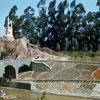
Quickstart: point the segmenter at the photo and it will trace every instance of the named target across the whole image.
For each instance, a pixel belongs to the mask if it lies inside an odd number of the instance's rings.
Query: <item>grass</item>
[[[81,84],[80,87],[83,88],[91,90],[97,85],[95,84]]]
[[[41,98],[42,97],[42,94],[39,93],[34,93],[30,91],[21,90],[21,89],[6,89],[6,88],[0,88],[0,89],[4,89],[7,94],[11,94],[11,95],[14,95],[19,97],[24,97],[25,99],[22,99],[22,100],[38,100],[38,98]],[[73,97],[73,96],[61,96],[62,95],[46,94],[45,100],[99,100],[99,99],[93,99],[92,98],[90,99],[90,98]],[[0,100],[2,100],[1,98]],[[21,99],[20,100],[21,100]]]
[[[74,57],[78,57],[82,58],[86,56],[91,57],[92,58],[96,56],[100,56],[100,51],[94,52],[89,52],[77,51],[62,51],[59,53],[64,53],[62,54]]]

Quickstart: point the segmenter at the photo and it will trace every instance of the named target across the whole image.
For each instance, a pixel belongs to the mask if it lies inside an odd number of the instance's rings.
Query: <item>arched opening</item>
[[[16,73],[14,67],[10,65],[8,65],[7,67],[6,65],[3,76],[4,77],[12,79],[15,79],[16,77]]]
[[[24,65],[20,67],[18,72],[20,73],[28,71],[30,71],[30,67],[26,65]]]
[[[18,77],[23,79],[29,76],[28,75],[28,74],[30,70],[30,67],[26,65],[24,65],[20,67],[18,71],[19,75],[18,73]]]

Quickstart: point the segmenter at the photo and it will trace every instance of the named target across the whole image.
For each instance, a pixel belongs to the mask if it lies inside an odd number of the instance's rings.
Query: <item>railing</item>
[[[26,62],[27,61],[32,61],[28,59],[19,59],[21,60],[17,59],[2,59],[4,60],[0,60],[0,62],[5,62],[18,61],[22,61]]]
[[[64,61],[66,60],[62,61],[64,60],[59,61],[61,60],[33,60],[35,61],[46,62],[50,61],[57,62],[66,62],[70,63],[83,64],[96,64],[100,65],[100,62],[99,62],[93,61],[95,62],[91,61],[76,61],[70,60]]]
[[[66,82],[69,83],[67,82],[78,83],[100,83],[100,80],[33,80],[33,82]]]

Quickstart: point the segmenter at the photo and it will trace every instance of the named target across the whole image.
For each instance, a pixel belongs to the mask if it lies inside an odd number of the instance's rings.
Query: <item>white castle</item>
[[[8,38],[6,39],[10,41],[11,41],[15,40],[13,35],[13,31],[12,22],[9,18],[8,16],[7,21],[7,25],[4,37]]]

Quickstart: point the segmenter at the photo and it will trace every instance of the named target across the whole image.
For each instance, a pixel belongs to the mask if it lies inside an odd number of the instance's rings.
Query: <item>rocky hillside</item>
[[[35,77],[39,80],[100,80],[100,66],[97,64],[85,64],[87,63],[82,64],[66,62],[54,62],[53,66],[50,67],[52,67],[50,72],[43,72],[36,76],[38,77]]]
[[[66,60],[68,59],[67,55],[65,58],[63,55],[59,54],[56,52],[46,47],[42,48],[39,47],[39,46],[32,44],[29,43],[29,42],[25,37],[20,39],[17,39],[13,41],[12,42],[7,40],[6,38],[2,37],[0,37],[0,58],[3,58],[1,57],[2,53],[6,54],[5,60],[6,59],[27,59],[29,58],[34,60],[35,59],[42,60],[40,59],[45,60]]]
[[[21,73],[19,74],[19,78],[22,79],[29,79],[44,80],[100,80],[100,64],[82,63],[69,62],[61,61],[45,61],[47,62],[43,62],[45,63],[51,67],[51,68],[50,72],[36,72],[34,71],[30,72],[32,71]]]

